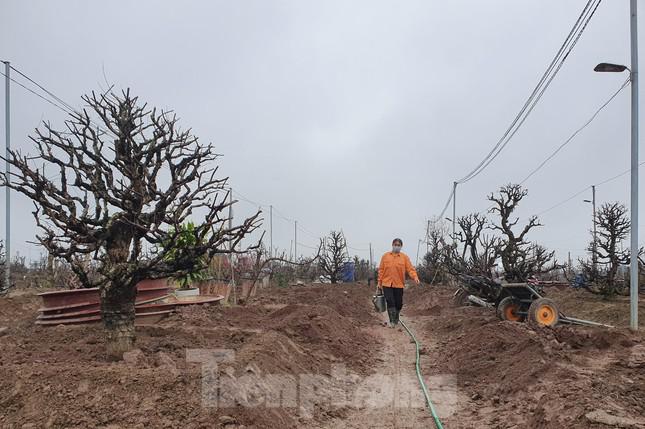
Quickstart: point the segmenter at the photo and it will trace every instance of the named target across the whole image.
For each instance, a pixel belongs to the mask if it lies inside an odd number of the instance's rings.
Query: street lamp
[[[627,66],[610,63],[599,63],[594,69],[595,72],[622,72],[626,70],[630,70]]]
[[[638,48],[637,25],[637,0],[630,0],[630,35],[631,69],[626,66],[608,63],[600,63],[593,69],[598,72],[623,72],[627,69],[630,73],[631,89],[631,154],[630,217],[631,226],[630,231],[630,328],[635,332],[638,328],[638,295],[639,291],[638,242],[638,190],[639,180],[638,176],[639,160],[638,146],[639,138],[638,107]]]

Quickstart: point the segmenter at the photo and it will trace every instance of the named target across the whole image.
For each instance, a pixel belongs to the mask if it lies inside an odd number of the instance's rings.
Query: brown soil
[[[120,362],[111,362],[105,357],[101,326],[70,326],[40,327],[33,324],[40,301],[31,291],[0,299],[0,423],[1,428],[175,428],[304,428],[411,428],[434,427],[419,391],[414,369],[414,347],[403,330],[381,327],[383,315],[376,315],[370,307],[371,290],[363,285],[319,285],[269,289],[245,306],[230,307],[218,306],[186,307],[157,326],[137,328],[137,349]],[[422,344],[420,365],[445,428],[576,428],[645,427],[645,336],[621,328],[609,329],[561,326],[554,329],[533,329],[523,323],[500,322],[491,310],[474,307],[453,307],[450,303],[451,289],[440,287],[407,289],[403,318]],[[324,377],[315,385],[324,399],[309,409],[303,406],[266,407],[261,394],[237,382],[233,406],[209,407],[202,402],[202,366],[186,360],[191,349],[225,349],[235,351],[234,362],[220,364],[220,373],[238,380],[275,375],[296,376],[310,374]],[[569,314],[623,327],[626,321],[624,301],[607,302],[586,292],[549,290],[549,295]],[[394,401],[388,402],[381,386],[372,387],[366,380],[393,381]],[[342,382],[327,379],[340,364],[352,375]],[[353,387],[356,394],[340,406],[331,403],[346,388]]]
[[[0,394],[0,428],[131,428],[135,427],[174,428],[248,427],[269,428],[301,427],[302,416],[298,409],[250,407],[214,408],[202,407],[202,373],[200,364],[187,362],[187,349],[230,349],[235,351],[235,360],[224,368],[237,377],[252,373],[258,376],[288,374],[329,374],[332,363],[342,362],[352,371],[363,375],[370,371],[369,360],[374,342],[364,321],[371,319],[367,289],[354,285],[334,286],[335,300],[329,286],[273,289],[273,293],[243,307],[203,306],[186,307],[157,326],[137,328],[137,350],[128,356],[128,361],[110,362],[105,356],[101,329],[99,325],[41,327],[33,324],[41,300],[32,293],[21,293],[0,299],[0,327],[9,327],[0,336]],[[332,412],[317,410],[315,418],[321,421],[337,416]],[[354,306],[354,317],[349,317],[348,306]],[[330,305],[340,301],[338,308]]]
[[[615,329],[560,326],[553,328],[532,329],[527,324],[499,321],[492,310],[476,307],[454,307],[451,303],[452,290],[442,288],[426,289],[411,290],[407,297],[413,314],[423,315],[413,317],[415,329],[432,350],[421,360],[427,374],[455,374],[458,389],[466,399],[453,414],[445,419],[446,427],[473,428],[589,428],[614,427],[599,422],[593,412],[600,411],[618,419],[617,427],[645,427],[645,365],[645,336],[620,328]],[[547,295],[565,308],[568,315],[580,318],[596,315],[597,321],[619,325],[625,324],[624,303],[598,300],[587,292],[562,290]],[[435,306],[442,310],[433,314]]]

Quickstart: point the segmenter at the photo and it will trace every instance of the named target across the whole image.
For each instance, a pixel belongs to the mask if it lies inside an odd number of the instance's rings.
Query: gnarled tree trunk
[[[137,291],[136,286],[136,281],[128,274],[129,252],[133,239],[133,228],[123,221],[121,216],[117,215],[112,218],[108,225],[108,236],[106,242],[107,263],[104,268],[104,272],[110,280],[101,288],[100,295],[102,320],[105,328],[107,355],[115,359],[121,359],[124,352],[131,350],[135,339],[135,303]]]
[[[122,285],[111,282],[100,290],[102,319],[105,330],[105,336],[106,348],[108,356],[114,359],[121,359],[124,353],[132,349],[135,339],[135,313],[136,285]]]

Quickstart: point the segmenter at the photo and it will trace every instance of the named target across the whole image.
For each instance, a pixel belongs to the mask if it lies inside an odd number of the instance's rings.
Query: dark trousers
[[[398,311],[402,310],[403,302],[403,293],[404,289],[402,288],[386,287],[382,287],[383,291],[387,304],[387,308],[394,308]]]

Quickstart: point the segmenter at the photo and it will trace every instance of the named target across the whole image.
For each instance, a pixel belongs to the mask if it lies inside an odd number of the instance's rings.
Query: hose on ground
[[[425,383],[421,374],[420,365],[420,344],[412,332],[402,320],[399,320],[401,324],[411,338],[415,344],[416,350],[416,371],[417,377],[421,386],[426,402],[428,408],[434,420],[435,425],[437,429],[443,429],[443,426],[437,414],[433,404],[431,401],[426,384]]]

